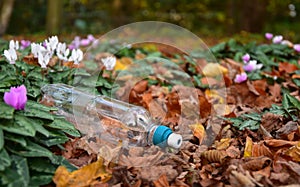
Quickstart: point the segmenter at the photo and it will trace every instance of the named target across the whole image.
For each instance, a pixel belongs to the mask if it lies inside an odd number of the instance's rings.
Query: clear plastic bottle
[[[101,138],[112,143],[125,142],[131,146],[138,146],[143,147],[151,145],[156,145],[164,149],[168,148],[179,149],[182,143],[182,136],[173,132],[171,129],[165,126],[159,125],[153,120],[147,110],[141,107],[126,103],[106,96],[98,95],[94,95],[83,92],[76,88],[68,85],[60,84],[49,84],[42,87],[42,91],[45,99],[55,104],[59,109],[60,113],[67,117],[76,116],[77,129],[83,133],[83,134],[91,132],[97,134],[101,134]],[[105,119],[109,118],[118,121],[121,126],[116,126],[99,124],[99,119]]]

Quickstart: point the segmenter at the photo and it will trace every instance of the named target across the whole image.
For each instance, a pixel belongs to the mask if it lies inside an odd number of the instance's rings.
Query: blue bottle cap
[[[182,138],[181,135],[173,133],[173,132],[169,127],[163,126],[158,126],[155,130],[154,135],[153,133],[153,138],[152,140],[154,145],[157,145],[162,148],[168,147],[166,146],[172,147],[176,149],[180,148],[182,142]]]

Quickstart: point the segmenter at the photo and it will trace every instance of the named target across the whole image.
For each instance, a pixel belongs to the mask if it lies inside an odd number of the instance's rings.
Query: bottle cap
[[[182,139],[181,135],[174,133],[173,132],[169,127],[163,126],[157,126],[153,135],[153,136],[152,140],[154,145],[158,145],[159,147],[163,148],[168,146],[176,149],[180,148],[180,147],[182,143]]]
[[[170,134],[167,140],[167,142],[168,146],[172,147],[176,149],[179,149],[182,143],[182,136],[179,134],[173,133],[171,134]]]

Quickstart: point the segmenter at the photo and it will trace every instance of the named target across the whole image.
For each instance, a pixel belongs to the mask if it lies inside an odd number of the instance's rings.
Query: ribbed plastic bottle
[[[101,135],[102,138],[113,143],[122,141],[131,146],[138,146],[143,147],[152,145],[156,145],[164,149],[168,148],[179,149],[182,143],[182,136],[173,132],[170,128],[156,123],[153,120],[147,110],[141,107],[126,103],[125,102],[101,95],[95,95],[89,94],[69,85],[61,84],[49,84],[42,87],[43,96],[50,102],[54,103],[59,109],[60,113],[66,116],[69,115],[73,115],[77,118],[76,122],[81,126],[77,129],[83,133],[94,132],[92,133]],[[117,127],[109,127],[99,124],[99,118],[102,119],[109,118],[117,121],[121,123],[123,128]],[[92,127],[94,129],[87,130]]]

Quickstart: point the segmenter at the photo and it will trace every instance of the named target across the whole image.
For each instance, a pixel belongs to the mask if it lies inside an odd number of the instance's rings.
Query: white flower
[[[19,48],[19,41],[10,40],[9,47],[9,49],[13,49],[18,50]]]
[[[35,56],[33,57],[38,58],[39,53],[41,53],[45,54],[47,52],[46,48],[41,45],[42,44],[31,43],[31,53]]]
[[[53,54],[59,42],[58,37],[56,36],[51,36],[53,37],[49,37],[48,40],[45,40],[46,47],[48,51],[49,51]]]
[[[282,39],[283,41],[283,36],[282,35],[278,35],[274,37],[272,41],[274,42],[272,43],[278,44],[276,43],[281,43]]]
[[[50,52],[42,53],[44,52],[40,51],[38,53],[38,63],[40,64],[41,68],[47,68],[47,66],[50,61],[51,56],[52,56]]]
[[[59,59],[65,61],[69,60],[68,59],[68,56],[70,52],[70,50],[66,47],[66,43],[58,43],[56,50],[56,53]]]
[[[17,61],[17,57],[16,50],[13,48],[11,48],[7,50],[4,50],[4,55],[6,58],[10,63],[11,64],[15,64],[16,59]]]
[[[111,57],[107,57],[102,59],[101,60],[107,71],[108,70],[113,70],[113,69],[116,64],[116,58],[112,56],[109,56]]]
[[[263,65],[261,64],[257,64],[257,61],[255,60],[250,60],[249,63],[248,63],[244,66],[243,67],[244,70],[248,72],[249,72],[261,69]]]
[[[79,49],[73,49],[71,55],[69,59],[69,61],[73,61],[75,65],[76,64],[80,64],[79,63],[83,58],[83,52]]]

